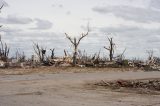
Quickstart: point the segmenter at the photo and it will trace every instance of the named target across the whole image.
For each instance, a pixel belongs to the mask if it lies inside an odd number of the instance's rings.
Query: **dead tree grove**
[[[33,43],[33,47],[35,52],[39,59],[39,61],[43,63],[45,59],[46,49],[45,50],[42,46],[41,48],[38,43]]]
[[[111,37],[110,39],[108,36],[109,45],[110,43],[109,47],[106,47],[104,46],[105,49],[109,51],[109,57],[110,61],[113,61],[113,57],[115,48],[115,43],[113,42],[113,38]]]
[[[71,38],[67,33],[65,33],[66,37],[71,43],[72,44],[74,49],[73,50],[73,55],[72,60],[73,58],[73,64],[72,62],[73,66],[75,66],[77,62],[78,48],[79,45],[81,40],[89,34],[89,26],[88,24],[88,28],[86,33],[82,33],[80,37],[79,38],[73,37],[75,38]]]
[[[1,38],[1,35],[0,37],[0,46],[1,44],[0,51],[0,60],[1,60],[6,62],[8,58],[9,50],[9,48],[7,44],[5,42],[4,44]],[[3,4],[0,8],[0,12],[1,12],[1,8],[2,9],[4,5]],[[1,25],[0,25],[1,28],[3,26]]]
[[[17,49],[16,52],[16,58],[18,61],[19,62],[25,62],[26,58],[25,53],[24,52],[20,52],[20,49]]]
[[[9,48],[7,44],[5,42],[4,44],[2,40],[1,39],[1,35],[0,37],[0,46],[1,44],[0,51],[0,60],[7,62],[9,53]]]

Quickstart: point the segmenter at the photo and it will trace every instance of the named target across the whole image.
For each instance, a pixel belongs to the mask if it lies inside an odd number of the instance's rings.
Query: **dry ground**
[[[0,69],[0,75],[19,75],[30,74],[45,73],[49,74],[62,73],[88,73],[93,72],[97,71],[95,72],[112,71],[117,71],[115,72],[120,71],[139,71],[138,69],[134,68],[86,68],[82,67],[84,68],[78,67],[40,67],[38,68],[14,68],[4,69]]]
[[[63,68],[57,69],[42,68],[40,69],[14,69],[0,70],[0,106],[160,106],[160,94],[140,94],[132,92],[121,92],[113,91],[108,89],[100,88],[95,88],[90,86],[86,86],[87,83],[91,83],[96,82],[102,80],[108,81],[120,79],[128,80],[135,79],[151,79],[160,78],[160,72],[154,72],[132,71],[126,71],[130,69],[126,69],[122,71],[118,71],[121,69],[110,69],[115,71],[109,71],[109,69],[82,68]]]

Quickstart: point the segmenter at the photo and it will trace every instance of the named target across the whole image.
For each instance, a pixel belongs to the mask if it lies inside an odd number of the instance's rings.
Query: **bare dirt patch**
[[[39,91],[38,91],[36,92],[28,92],[18,93],[15,95],[42,95],[44,93]]]
[[[135,68],[94,68],[86,67],[80,68],[82,67],[51,67],[53,66],[49,67],[47,67],[43,66],[45,67],[29,68],[14,68],[4,69],[0,69],[0,75],[19,75],[34,74],[40,73],[41,74],[50,74],[65,73],[83,73],[98,72],[102,72],[113,71],[115,72],[120,71],[124,72],[125,71],[141,71]]]
[[[70,68],[64,69],[64,71],[59,73],[52,74],[52,71],[44,72],[48,70],[46,69],[37,71],[37,74],[35,71],[31,74],[19,75],[0,75],[0,105],[5,106],[24,106],[22,105],[31,106],[160,106],[160,95],[154,94],[156,95],[150,94],[152,95],[141,93],[143,94],[135,93],[126,90],[116,89],[117,90],[106,89],[105,87],[101,86],[94,85],[94,87],[90,86],[83,86],[87,83],[93,84],[95,82],[100,82],[101,80],[106,81],[117,81],[118,79],[129,80],[145,79],[154,80],[160,79],[160,72],[150,72],[136,71],[138,72],[130,71],[123,71],[118,70],[114,71],[110,71],[106,69],[100,70],[102,69],[98,69],[90,70],[93,68],[89,68],[90,72],[82,72],[86,70],[84,69],[79,72],[69,72]],[[70,70],[77,70],[74,68]],[[32,69],[28,71],[33,71]],[[68,70],[68,72],[65,71]]]

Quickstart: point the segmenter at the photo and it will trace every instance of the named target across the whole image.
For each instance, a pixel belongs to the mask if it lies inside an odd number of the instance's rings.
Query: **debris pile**
[[[134,88],[139,89],[137,88],[152,90],[156,91],[160,91],[160,79],[156,79],[152,80],[123,80],[109,81],[110,82],[103,81],[103,80],[98,83],[93,84],[97,86],[102,86],[113,89],[118,89],[122,87],[127,88]]]

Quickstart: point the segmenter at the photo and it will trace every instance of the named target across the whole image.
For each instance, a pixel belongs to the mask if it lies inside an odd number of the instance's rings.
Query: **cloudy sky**
[[[126,52],[125,54],[127,58],[131,58],[135,57],[140,58],[145,58],[146,54],[146,50],[153,50],[156,56],[160,56],[160,0],[0,0],[0,5],[5,3],[5,7],[2,10],[0,16],[0,23],[4,26],[0,29],[0,33],[2,36],[4,41],[10,46],[12,51],[19,49],[22,51],[25,51],[26,55],[30,56],[33,52],[32,41],[37,42],[41,45],[49,50],[51,48],[55,48],[57,56],[63,56],[63,50],[65,49],[70,52],[71,52],[72,47],[69,41],[65,37],[64,33],[68,33],[71,37],[78,37],[82,32],[86,33],[86,28],[88,21],[91,30],[88,36],[81,41],[80,48],[82,50],[87,50],[88,54],[92,54],[101,51],[101,55],[108,55],[107,51],[103,49],[103,46],[108,45],[107,36],[112,36],[116,45],[116,54],[121,53],[126,47]],[[14,52],[10,53],[14,55]]]

